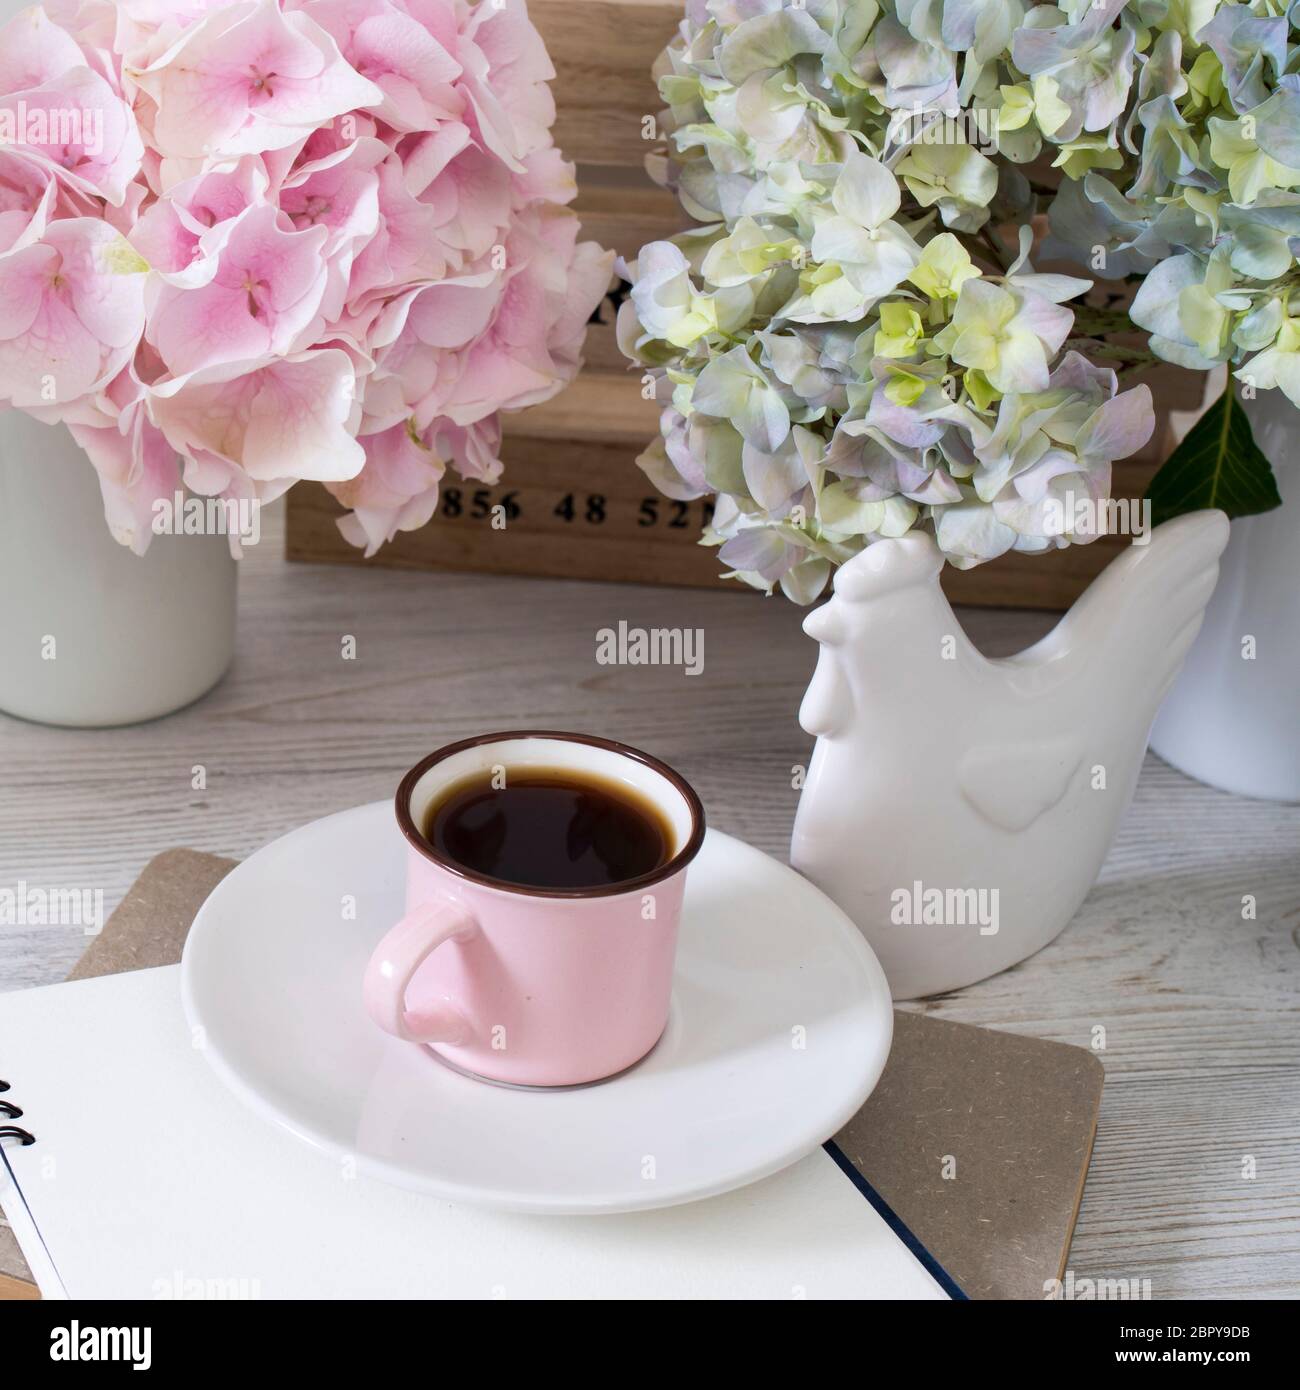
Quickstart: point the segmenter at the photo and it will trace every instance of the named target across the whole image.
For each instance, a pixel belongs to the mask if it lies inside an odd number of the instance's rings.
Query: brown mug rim
[[[618,896],[662,882],[688,866],[702,847],[706,828],[704,808],[697,793],[682,775],[658,758],[632,746],[609,738],[566,731],[521,729],[478,735],[448,744],[423,757],[403,776],[395,795],[395,813],[400,830],[409,844],[422,856],[461,879],[504,892],[536,898],[561,899],[583,899]],[[472,870],[440,853],[416,828],[409,808],[414,787],[428,770],[451,756],[476,746],[525,738],[582,744],[612,752],[640,763],[661,775],[683,796],[691,816],[691,831],[681,849],[662,865],[642,875],[611,884],[572,889],[533,887],[509,883]]]

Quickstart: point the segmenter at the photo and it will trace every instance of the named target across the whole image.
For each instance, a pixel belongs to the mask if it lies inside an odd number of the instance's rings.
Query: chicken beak
[[[803,624],[803,631],[819,643],[825,645],[836,645],[842,643],[846,636],[846,628],[843,620],[832,599],[808,615]]]

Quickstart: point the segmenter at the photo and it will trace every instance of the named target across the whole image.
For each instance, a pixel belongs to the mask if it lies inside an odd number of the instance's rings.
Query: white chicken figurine
[[[1150,531],[1109,565],[1046,637],[1014,657],[989,660],[968,641],[939,585],[942,555],[929,533],[876,542],[838,570],[832,598],[805,619],[804,630],[822,644],[817,669],[800,708],[800,723],[817,740],[794,825],[790,862],[838,903],[863,931],[882,963],[896,998],[914,998],[960,987],[1009,967],[1053,940],[1071,918],[1093,884],[1133,791],[1157,708],[1178,674],[1214,587],[1230,525],[1221,511],[1182,515]]]

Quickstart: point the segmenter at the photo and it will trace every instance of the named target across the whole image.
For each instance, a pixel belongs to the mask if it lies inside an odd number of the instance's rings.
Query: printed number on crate
[[[641,500],[637,521],[639,527],[649,527],[665,522],[670,529],[691,529],[690,503],[686,501],[652,497]],[[712,521],[714,509],[714,500],[705,498],[702,502],[702,524],[707,527]]]
[[[518,519],[522,514],[517,490],[513,490],[494,500],[491,489],[477,488],[467,497],[463,489],[456,487],[442,488],[439,504],[439,514],[448,519],[467,517],[477,520],[486,520],[490,518],[494,507],[502,507],[505,520],[510,521]]]

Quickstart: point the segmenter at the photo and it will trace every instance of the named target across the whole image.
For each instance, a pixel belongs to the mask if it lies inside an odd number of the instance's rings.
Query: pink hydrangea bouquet
[[[149,544],[153,503],[183,485],[205,497],[272,500],[299,479],[321,480],[350,511],[339,523],[348,539],[368,551],[431,518],[445,465],[490,484],[499,476],[500,414],[553,397],[576,373],[587,320],[609,285],[610,255],[578,239],[573,171],[551,141],[553,67],[521,0],[51,0],[21,13],[0,31],[0,400],[69,428],[98,471],[111,530],[139,553]]]

